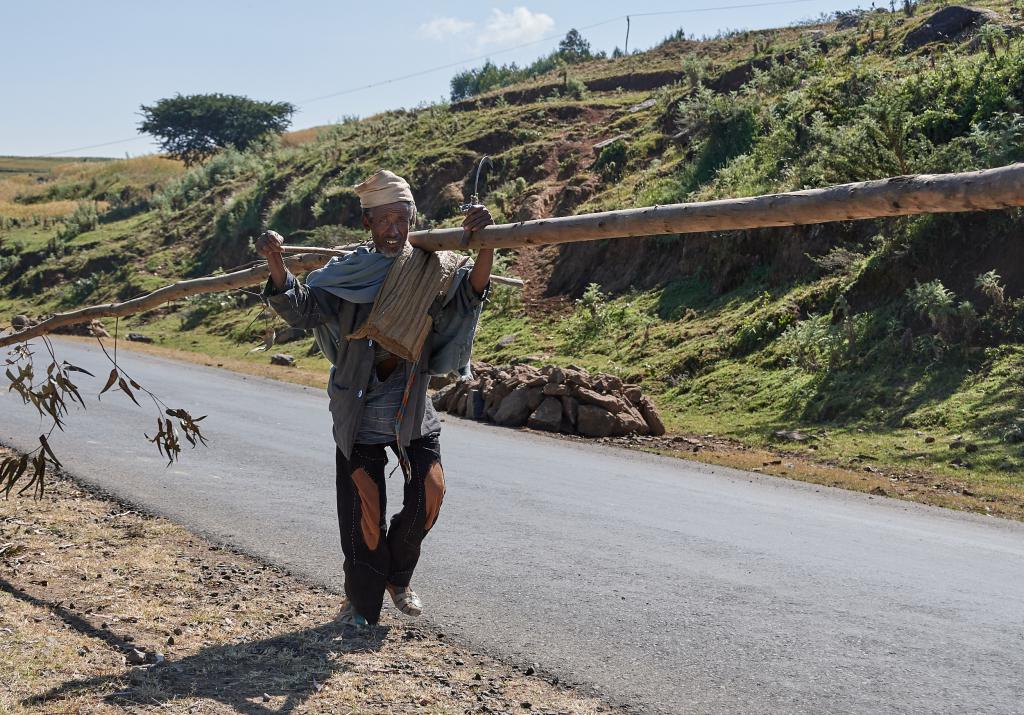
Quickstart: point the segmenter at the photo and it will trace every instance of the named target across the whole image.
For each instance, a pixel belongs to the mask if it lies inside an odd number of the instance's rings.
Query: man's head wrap
[[[410,186],[406,180],[390,171],[380,170],[353,188],[359,197],[362,209],[366,209],[397,202],[408,202],[415,205]]]

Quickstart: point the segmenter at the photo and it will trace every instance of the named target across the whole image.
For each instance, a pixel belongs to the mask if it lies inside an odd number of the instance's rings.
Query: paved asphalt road
[[[446,630],[503,657],[531,663],[648,713],[1024,713],[1024,526],[697,464],[592,446],[449,419],[441,439],[449,493],[415,580],[431,619]],[[115,393],[70,418],[68,432],[52,440],[67,466],[81,477],[174,519],[198,532],[246,549],[318,582],[340,587],[340,550],[335,519],[333,458],[325,396],[317,390],[124,352],[122,362],[138,380],[175,404],[203,414],[211,448],[189,453],[169,469],[142,436],[154,416]],[[31,446],[41,426],[15,396],[0,395],[0,441],[18,447]],[[58,341],[61,356],[102,376],[107,371],[97,349]],[[400,499],[400,474],[389,478],[391,493]]]

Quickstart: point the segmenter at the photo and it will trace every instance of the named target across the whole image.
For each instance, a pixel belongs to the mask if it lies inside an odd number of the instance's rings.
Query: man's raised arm
[[[255,251],[267,259],[270,272],[270,278],[262,294],[274,311],[292,327],[302,329],[311,329],[321,324],[329,317],[337,314],[341,299],[325,291],[308,287],[297,281],[284,264],[281,249],[285,239],[273,231],[266,231],[254,243]]]
[[[283,237],[275,231],[266,231],[258,237],[254,245],[256,252],[267,260],[272,283],[275,289],[279,291],[284,290],[289,273],[284,263],[281,247],[284,243]]]
[[[477,254],[473,268],[469,276],[470,285],[478,296],[483,296],[490,281],[490,273],[493,265],[494,249],[480,249]],[[474,232],[494,223],[493,219],[488,209],[482,205],[474,205],[469,210],[462,225],[467,237]]]

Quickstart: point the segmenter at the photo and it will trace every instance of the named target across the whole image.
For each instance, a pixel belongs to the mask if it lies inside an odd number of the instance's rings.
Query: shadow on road
[[[311,696],[334,674],[348,670],[347,664],[335,656],[347,653],[377,651],[385,642],[389,627],[377,626],[368,631],[359,631],[331,622],[322,625],[269,638],[206,647],[193,655],[155,665],[131,668],[120,674],[71,680],[40,694],[24,699],[22,705],[33,706],[88,692],[116,690],[104,698],[111,705],[149,705],[189,698],[202,698],[218,701],[245,715],[263,715],[289,713]],[[27,594],[0,577],[0,589],[16,598],[48,610],[78,632],[101,640],[112,648],[125,652],[137,646],[108,630],[96,628],[85,619],[61,606]]]

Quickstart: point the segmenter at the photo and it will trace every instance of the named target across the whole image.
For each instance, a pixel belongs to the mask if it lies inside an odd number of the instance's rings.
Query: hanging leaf
[[[157,420],[157,431],[151,439],[148,434],[143,433],[147,440],[156,445],[161,456],[164,456],[163,443],[163,436],[164,424],[162,419],[158,415]]]
[[[129,396],[132,401],[138,406],[140,406],[139,403],[132,392],[126,380],[121,376],[118,380],[119,389]]]
[[[62,465],[52,450],[48,442],[46,435],[40,435],[39,440],[43,449],[55,467],[62,468]]]
[[[83,368],[73,365],[64,360],[63,364],[63,368],[68,371],[79,372],[83,373],[92,377],[96,377],[91,372]]]
[[[14,455],[5,458],[0,466],[0,487],[6,497],[15,484],[21,477],[24,473],[28,464],[28,455]]]
[[[99,395],[101,395],[108,391],[115,383],[119,375],[118,370],[116,367],[111,370],[106,383],[102,390],[100,391]]]

